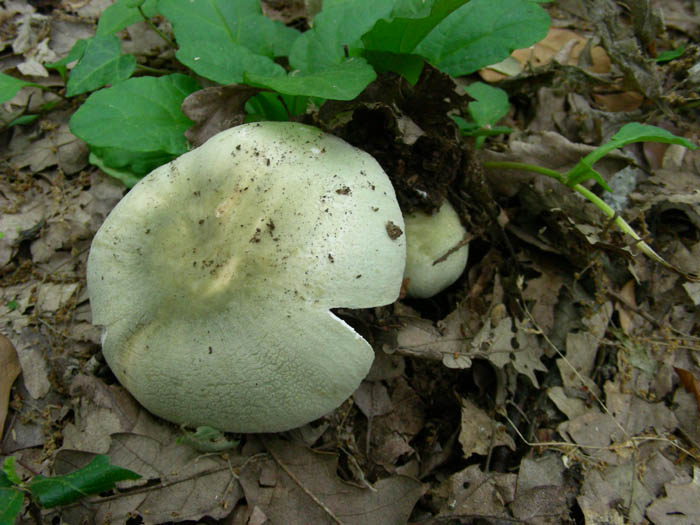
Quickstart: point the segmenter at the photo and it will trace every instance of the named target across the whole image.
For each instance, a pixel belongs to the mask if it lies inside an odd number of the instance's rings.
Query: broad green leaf
[[[285,121],[289,120],[289,114],[278,93],[264,91],[246,101],[245,107],[246,115],[245,122],[262,121]]]
[[[22,483],[16,472],[15,465],[16,459],[14,456],[10,456],[4,459],[2,470],[3,477],[0,481],[0,486],[8,486],[4,483],[8,482],[16,485]]]
[[[404,77],[407,81],[413,85],[417,83],[426,61],[418,55],[406,54],[399,54],[383,51],[367,50],[363,50],[362,55],[374,68],[379,73],[390,71],[397,73]]]
[[[421,18],[429,16],[432,7],[436,0],[395,0],[393,9],[391,14],[393,18],[403,17],[404,18]]]
[[[481,82],[474,82],[464,89],[475,100],[469,103],[468,108],[470,115],[479,127],[489,126],[494,124],[508,113],[510,106],[507,93],[503,90]]]
[[[24,493],[16,488],[12,487],[0,487],[0,525],[13,525],[22,508],[24,497]]]
[[[138,5],[134,3],[134,0],[116,0],[118,1],[106,8],[99,19],[97,29],[97,35],[111,35],[116,33],[137,22],[143,21],[143,18],[137,9]],[[141,8],[147,17],[151,17],[157,14],[157,0],[147,0],[141,3]]]
[[[548,14],[536,3],[526,0],[472,0],[452,12],[437,25],[416,47],[415,52],[423,56],[441,71],[453,76],[466,75],[488,65],[499,62],[509,56],[513,50],[530,46],[546,36],[550,22]]]
[[[289,121],[291,116],[297,116],[305,113],[309,103],[309,97],[303,96],[284,95],[275,92],[263,91],[248,100],[245,106],[246,114],[246,122],[257,121]]]
[[[379,20],[373,28],[361,38],[366,49],[389,52],[397,54],[408,54],[413,53],[420,42],[446,17],[456,9],[469,0],[436,0],[428,14],[421,18],[399,15],[391,21],[385,20]]]
[[[45,509],[73,502],[87,495],[94,494],[113,489],[118,481],[140,479],[140,475],[127,469],[111,465],[107,456],[103,455],[98,455],[86,466],[70,474],[48,478],[40,475],[35,476],[29,485],[32,495]]]
[[[610,189],[599,174],[592,170],[593,165],[607,154],[628,144],[639,142],[655,142],[681,145],[693,151],[699,147],[684,138],[676,136],[667,130],[655,126],[636,123],[629,123],[624,126],[606,143],[597,148],[578,162],[576,166],[566,174],[567,180],[567,185],[572,186],[590,178],[594,179],[606,189]]]
[[[67,83],[66,96],[73,96],[98,89],[108,84],[114,84],[130,77],[136,66],[135,56],[122,54],[120,41],[116,36],[112,35],[92,37],[88,40],[81,58],[71,72]]]
[[[267,76],[284,75],[284,69],[273,61],[274,57],[287,55],[294,41],[298,38],[299,32],[266,18],[262,13],[259,0],[159,0],[158,7],[161,13],[171,21],[179,48],[176,55],[178,60],[202,76],[223,84],[241,83],[245,72]]]
[[[14,97],[22,87],[30,86],[42,88],[42,86],[38,84],[26,81],[1,73],[0,74],[0,103],[6,102]]]
[[[79,60],[83,55],[88,43],[88,39],[79,39],[74,44],[67,56],[62,59],[52,63],[44,64],[45,67],[49,69],[56,69],[59,73],[64,81],[65,81],[67,74],[67,64]]]
[[[105,149],[103,153],[98,147],[96,150],[91,151],[89,157],[89,162],[99,168],[104,172],[114,178],[121,181],[126,187],[131,188],[146,174],[158,167],[170,161],[174,157],[170,155],[164,156],[154,156],[150,157],[146,154],[142,154],[113,149]],[[117,166],[124,166],[129,169],[121,169],[107,165],[105,161],[98,153],[102,153],[106,155],[111,163]]]
[[[336,65],[329,65],[321,71],[315,72],[303,72],[295,71],[286,76],[268,77],[248,73],[244,76],[246,83],[255,86],[270,89],[287,95],[302,95],[337,100],[351,100],[361,93],[364,88],[376,78],[374,70],[365,60],[359,57],[355,57]]]
[[[91,94],[71,118],[69,124],[72,133],[87,143],[92,151],[102,158],[107,165],[122,170],[142,174],[152,170],[156,162],[163,163],[187,151],[187,142],[183,133],[193,124],[182,112],[180,107],[185,97],[199,88],[197,82],[189,77],[179,74],[160,77],[145,77],[133,78]]]
[[[326,0],[323,5],[323,9],[314,19],[314,25],[312,29],[302,34],[293,45],[289,58],[291,66],[305,72],[323,72],[330,66],[336,66],[345,60],[345,45],[350,49],[361,47],[360,38],[374,26],[377,21],[391,15],[395,0]]]

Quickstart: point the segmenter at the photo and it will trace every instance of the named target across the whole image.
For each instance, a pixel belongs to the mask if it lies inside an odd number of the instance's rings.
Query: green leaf
[[[4,483],[8,482],[11,484],[17,485],[21,483],[20,479],[16,472],[15,465],[16,459],[14,456],[10,456],[4,459],[2,470],[4,477],[0,482],[0,486],[8,486]]]
[[[384,51],[364,50],[361,55],[373,66],[376,71],[380,73],[389,71],[397,73],[404,77],[407,81],[413,85],[417,83],[426,61],[418,55],[406,54],[398,54]]]
[[[245,72],[266,76],[284,75],[284,69],[273,61],[274,57],[285,56],[298,36],[298,32],[266,17],[262,14],[259,0],[192,0],[184,2],[180,0],[158,0],[159,11],[171,21],[179,47],[176,55],[178,60],[202,76],[223,84],[241,83]]]
[[[118,1],[106,8],[99,19],[97,29],[97,35],[101,36],[114,34],[135,23],[143,21],[143,18],[137,9],[139,3],[146,17],[151,17],[157,14],[157,0],[147,0],[144,2],[136,2],[133,0],[116,0]]]
[[[100,88],[108,84],[113,84],[128,79],[136,68],[136,58],[132,55],[122,55],[121,44],[118,38],[113,35],[92,37],[88,40],[81,58],[70,74],[65,96],[73,96]]]
[[[136,153],[113,149],[107,149],[103,152],[98,149],[97,151],[91,151],[89,157],[89,162],[101,169],[105,173],[122,182],[126,187],[130,188],[134,186],[143,176],[159,166],[165,164],[173,158],[172,156],[158,157],[158,156],[150,158],[144,154],[140,154]],[[110,163],[116,166],[128,168],[122,169],[108,165],[105,161],[98,153],[102,153],[106,155]]]
[[[446,17],[456,9],[469,0],[437,0],[430,11],[420,18],[405,16],[395,9],[393,13],[396,17],[391,20],[379,20],[372,29],[362,37],[365,48],[371,50],[389,52],[397,54],[408,54],[413,53],[420,42]]]
[[[329,67],[339,65],[345,58],[345,45],[350,49],[362,47],[360,38],[374,26],[377,21],[390,15],[394,6],[394,0],[326,0],[323,5],[323,9],[314,19],[314,25],[312,29],[304,33],[297,39],[292,48],[289,57],[289,61],[293,68],[306,72],[323,72]]]
[[[26,81],[1,73],[0,74],[0,103],[6,102],[14,97],[21,88],[28,86],[43,88],[44,87],[38,84]]]
[[[56,69],[59,73],[64,81],[65,81],[67,74],[67,64],[78,60],[82,57],[88,42],[88,39],[79,39],[74,44],[67,56],[60,60],[52,63],[44,64],[45,67],[49,69]]]
[[[393,9],[391,14],[392,18],[423,18],[429,16],[432,8],[436,1],[437,0],[395,0]]]
[[[376,78],[376,72],[363,58],[355,57],[336,65],[329,65],[321,71],[315,72],[305,72],[295,71],[285,76],[266,76],[249,73],[244,75],[245,82],[253,86],[265,88],[285,94],[292,95],[300,95],[337,100],[351,100],[361,93],[364,88]]]
[[[138,159],[169,159],[187,151],[187,142],[183,134],[192,123],[182,112],[180,107],[185,97],[200,88],[195,80],[180,74],[161,77],[145,77],[133,78],[91,94],[71,118],[69,124],[72,133],[87,143],[94,152],[104,159],[108,165],[136,173],[147,168]],[[109,163],[114,156],[123,157],[123,152],[145,154],[130,160],[124,165],[119,166]]]
[[[503,90],[481,82],[474,82],[464,89],[475,100],[469,103],[468,110],[472,118],[479,127],[486,127],[494,124],[508,113],[510,106],[507,93]]]
[[[673,60],[680,57],[684,54],[685,48],[685,44],[675,49],[664,51],[660,53],[654,60],[659,63],[666,62]]]
[[[486,66],[499,62],[508,57],[513,50],[530,46],[546,36],[550,23],[549,15],[536,3],[526,0],[471,0],[448,15],[416,47],[415,52],[423,56],[441,71],[453,76],[466,75]]]
[[[505,126],[479,127],[475,122],[469,122],[459,116],[453,115],[451,117],[458,126],[460,133],[464,136],[468,136],[475,137],[475,148],[480,149],[488,136],[492,136],[511,133],[513,129],[509,127]]]
[[[35,121],[39,118],[39,115],[31,114],[33,115],[23,115],[14,119],[7,124],[7,127],[11,127],[17,125],[24,125],[29,124]]]
[[[22,508],[24,497],[24,493],[16,488],[8,487],[0,487],[0,525],[13,525]]]
[[[140,479],[140,475],[127,469],[111,465],[107,456],[103,455],[98,455],[86,466],[70,474],[48,478],[40,475],[35,476],[29,485],[32,495],[44,508],[48,508],[71,503],[87,495],[94,494],[113,489],[118,481]]]
[[[302,97],[283,95],[275,92],[263,91],[248,100],[245,105],[245,109],[247,114],[246,122],[257,121],[286,121],[290,120],[290,114],[297,115],[304,113],[308,102],[308,97]]]
[[[611,191],[600,175],[592,169],[593,165],[607,154],[628,144],[639,142],[655,142],[681,145],[693,151],[699,147],[684,138],[676,136],[667,130],[655,126],[636,123],[629,123],[624,126],[606,143],[600,146],[581,160],[566,174],[568,186],[573,186],[587,179],[593,178],[607,190]]]

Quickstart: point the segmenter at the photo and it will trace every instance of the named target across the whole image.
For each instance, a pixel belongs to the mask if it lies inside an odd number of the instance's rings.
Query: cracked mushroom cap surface
[[[313,127],[288,122],[267,122],[242,125],[217,134],[201,146],[148,174],[119,202],[94,237],[88,261],[87,279],[94,324],[104,326],[103,354],[118,380],[148,411],[173,422],[195,426],[206,425],[233,432],[276,432],[300,426],[335,409],[355,390],[369,370],[374,356],[371,346],[347,324],[332,313],[331,308],[365,308],[389,304],[398,298],[405,266],[404,222],[389,179],[372,156]]]

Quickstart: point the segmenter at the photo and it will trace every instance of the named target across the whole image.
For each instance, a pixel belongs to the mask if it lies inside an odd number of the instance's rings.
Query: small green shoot
[[[675,49],[667,50],[659,53],[655,60],[657,63],[661,63],[671,61],[677,58],[679,58],[684,54],[685,50],[685,44]]]
[[[582,159],[567,174],[539,166],[517,162],[507,162],[491,161],[483,163],[486,169],[513,169],[541,174],[555,179],[579,193],[595,205],[607,216],[625,233],[632,237],[640,250],[653,260],[676,271],[681,271],[666,261],[658,254],[635,232],[633,228],[606,203],[594,193],[580,183],[592,178],[607,191],[611,191],[609,187],[600,174],[593,169],[593,165],[607,154],[628,144],[639,142],[656,142],[681,145],[694,151],[699,147],[684,138],[676,136],[664,129],[654,126],[637,123],[629,123],[621,128],[609,141],[597,148]]]
[[[451,117],[457,124],[462,135],[476,137],[475,146],[478,149],[482,147],[486,137],[505,133],[509,133],[513,130],[506,126],[495,126],[496,123],[508,113],[510,106],[507,93],[503,90],[481,82],[475,82],[464,89],[475,100],[470,102],[467,109],[472,119],[471,123],[458,116]]]
[[[51,508],[56,506],[69,504],[89,495],[98,494],[105,491],[112,490],[119,481],[140,479],[140,475],[127,469],[111,465],[107,456],[98,454],[87,466],[65,475],[49,477],[38,475],[23,483],[17,474],[15,466],[16,458],[12,456],[6,458],[0,473],[0,525],[12,525],[21,511],[26,496],[30,497],[32,501],[44,508]]]

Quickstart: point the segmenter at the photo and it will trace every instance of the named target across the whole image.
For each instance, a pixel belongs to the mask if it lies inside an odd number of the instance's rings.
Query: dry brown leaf
[[[630,112],[639,109],[645,100],[643,94],[636,92],[626,91],[626,92],[607,94],[594,94],[593,98],[600,110],[611,112]]]
[[[441,501],[439,516],[443,518],[449,516],[480,517],[489,522],[499,523],[498,517],[509,517],[507,510],[507,505],[514,501],[517,478],[516,474],[506,474],[490,472],[482,472],[478,465],[473,465],[461,471],[454,474],[444,482],[434,491],[434,495]]]
[[[566,494],[560,486],[548,485],[526,490],[518,490],[516,499],[509,505],[513,515],[529,525],[555,525],[563,523],[569,515]]]
[[[229,455],[229,460],[217,455],[203,455],[186,445],[177,444],[175,440],[165,443],[144,435],[122,433],[112,435],[112,443],[109,451],[110,463],[132,470],[143,477],[138,481],[119,483],[120,491],[112,498],[92,498],[83,500],[80,506],[63,509],[60,514],[64,523],[86,523],[93,519],[98,523],[126,523],[129,518],[141,517],[144,523],[155,524],[175,521],[198,520],[207,515],[218,520],[229,515],[234,505],[242,496],[241,488],[235,478],[233,465],[243,463],[244,459]],[[86,464],[93,455],[78,451],[62,450],[57,455],[55,467],[57,474],[70,472]]]
[[[559,293],[564,282],[562,277],[558,272],[550,271],[545,271],[543,267],[541,276],[527,281],[523,293],[523,298],[527,301],[534,301],[534,305],[530,309],[531,314],[538,326],[545,334],[549,334],[554,322],[554,308],[558,301]]]
[[[398,378],[390,384],[391,394],[390,411],[373,419],[371,425],[368,429],[369,434],[369,453],[374,461],[382,465],[390,472],[396,472],[396,461],[402,456],[406,458],[414,456],[415,452],[411,444],[412,440],[424,428],[426,407],[422,399],[404,378]]]
[[[545,38],[531,47],[514,51],[511,56],[519,63],[521,68],[542,66],[556,60],[563,64],[575,66],[579,64],[580,55],[586,48],[590,39],[570,30],[552,27]],[[610,60],[603,48],[599,46],[592,46],[590,53],[592,64],[584,66],[586,70],[594,73],[603,74],[610,71]],[[496,82],[504,79],[505,75],[488,68],[480,70],[481,77],[488,82]]]
[[[386,414],[392,410],[392,403],[386,388],[381,382],[377,382],[363,381],[358,389],[354,392],[353,397],[356,405],[365,416],[369,419]]]
[[[478,407],[467,399],[462,399],[461,424],[461,429],[459,435],[459,441],[462,446],[464,457],[468,458],[473,454],[486,455],[493,447],[500,446],[506,446],[515,451],[516,446],[512,438],[508,435],[504,426],[491,418],[486,412]]]
[[[695,377],[690,371],[675,367],[674,369],[679,377],[686,391],[694,395],[696,399],[699,413],[700,411],[700,388]]]
[[[665,484],[666,497],[658,499],[651,504],[647,509],[646,515],[655,525],[697,525],[700,521],[700,506],[697,504],[700,499],[700,470],[695,466],[693,481],[685,484],[677,485],[670,483]]]
[[[240,471],[240,481],[249,507],[259,507],[272,523],[282,523],[286,525],[326,524],[401,525],[407,523],[414,506],[423,491],[422,483],[400,475],[380,480],[373,485],[373,490],[355,487],[344,482],[336,474],[338,458],[335,454],[320,454],[298,444],[267,438],[265,444],[269,454],[251,458]]]
[[[0,333],[0,440],[2,440],[5,420],[8,412],[9,399],[12,386],[21,371],[18,357],[15,349],[10,340],[5,336]]]
[[[249,99],[259,93],[260,89],[244,85],[234,84],[236,85],[208,87],[193,93],[186,97],[182,104],[182,112],[196,123],[184,133],[188,140],[196,146],[203,144],[207,139],[224,130],[243,123],[246,114],[244,108]]]
[[[612,524],[633,523],[643,523],[644,509],[654,497],[644,484],[639,481],[635,473],[635,461],[629,460],[621,465],[611,466],[601,470],[593,470],[587,474],[577,500],[586,519],[586,523],[608,523]]]

